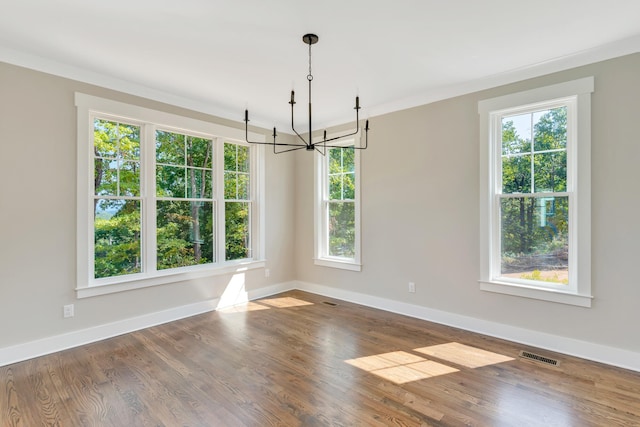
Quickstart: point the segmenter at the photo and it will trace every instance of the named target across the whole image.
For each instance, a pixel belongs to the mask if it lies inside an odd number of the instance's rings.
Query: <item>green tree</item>
[[[158,130],[156,134],[156,194],[160,199],[156,204],[156,214],[157,264],[158,270],[214,262],[213,219],[212,184],[212,140],[171,132]]]
[[[328,225],[329,255],[347,257],[354,257],[355,251],[355,148],[332,148],[327,151],[328,163],[329,221]]]
[[[512,258],[526,257],[536,254],[546,254],[560,249],[566,242],[568,230],[568,201],[566,197],[532,197],[536,194],[566,191],[566,133],[567,125],[566,108],[563,107],[526,115],[533,123],[533,141],[519,136],[513,120],[503,120],[502,129],[502,193],[513,197],[501,197],[502,243],[503,257]]]
[[[251,209],[250,198],[250,153],[248,147],[230,143],[224,143],[224,187],[225,209],[225,260],[231,260],[247,258],[251,256],[250,249],[251,245],[250,240]]]
[[[141,239],[140,228],[141,206],[137,198],[140,194],[140,126],[99,119],[94,120],[94,184],[95,188],[94,207],[94,277],[99,278],[141,272]]]

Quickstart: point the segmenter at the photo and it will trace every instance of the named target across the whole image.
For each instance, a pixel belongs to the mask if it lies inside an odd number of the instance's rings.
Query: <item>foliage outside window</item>
[[[480,102],[482,144],[481,177],[481,198],[483,225],[487,227],[482,233],[481,288],[485,290],[590,307],[590,222],[589,165],[590,138],[589,95],[593,87],[593,78],[589,78]]]
[[[235,265],[242,259],[243,268],[264,267],[264,262],[253,258],[264,250],[261,237],[263,213],[256,201],[261,184],[255,171],[262,170],[259,161],[260,149],[217,136],[214,132],[228,132],[232,137],[243,138],[243,132],[213,124],[76,93],[78,112],[78,296],[90,296],[215,274],[236,271]],[[83,290],[99,285],[119,285],[113,290]]]
[[[215,262],[213,178],[213,140],[156,129],[156,250],[157,268],[160,270]]]
[[[328,197],[327,201],[328,225],[327,237],[328,241],[328,255],[331,256],[348,258],[352,259],[355,255],[355,150],[351,148],[344,149],[336,148],[330,148],[327,153],[328,169]]]
[[[501,166],[501,186],[497,195],[500,200],[501,262],[500,277],[513,278],[567,285],[569,281],[569,194],[567,190],[567,105],[558,107],[502,117]]]
[[[140,126],[101,119],[94,119],[94,195],[93,200],[94,222],[94,253],[95,257],[94,270],[95,278],[108,277],[142,272],[141,210],[140,159]]]
[[[324,154],[316,153],[317,158],[316,173],[317,186],[316,229],[316,264],[360,271],[359,218],[359,151],[347,145],[343,148],[327,148]]]
[[[251,256],[250,234],[251,216],[250,166],[249,147],[236,144],[224,143],[224,187],[225,209],[225,251],[227,260],[233,260],[247,258]]]

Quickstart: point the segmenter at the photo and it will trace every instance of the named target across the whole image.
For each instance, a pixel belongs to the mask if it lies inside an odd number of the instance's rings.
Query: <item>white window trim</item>
[[[480,122],[480,290],[584,307],[591,307],[592,300],[591,285],[591,177],[590,169],[591,137],[591,94],[594,90],[594,77],[589,77],[481,101],[478,104]],[[546,103],[575,96],[576,101],[577,127],[567,130],[576,132],[575,140],[579,146],[567,147],[568,158],[567,173],[574,178],[572,205],[570,215],[570,246],[574,257],[572,265],[574,284],[572,289],[563,289],[520,283],[502,282],[494,278],[492,264],[495,260],[495,254],[491,252],[498,246],[494,243],[499,237],[499,227],[494,220],[497,214],[493,196],[496,183],[493,178],[497,160],[494,139],[497,129],[491,118],[493,113],[541,103]]]
[[[361,179],[360,175],[361,169],[360,150],[356,149],[354,154],[355,176],[356,181],[354,199],[355,221],[355,256],[350,258],[327,256],[328,250],[325,238],[328,234],[327,229],[327,220],[323,217],[326,211],[324,205],[327,197],[328,179],[326,156],[318,152],[315,153],[314,172],[315,181],[314,194],[314,265],[354,271],[361,271],[362,267],[361,260],[361,212],[360,207]],[[352,138],[346,138],[340,143],[345,146],[353,145],[360,146],[358,139],[362,137],[360,132]],[[328,139],[338,135],[327,135]]]
[[[93,238],[93,203],[90,193],[92,189],[93,170],[92,157],[90,117],[95,114],[124,119],[129,122],[155,125],[165,128],[183,129],[188,133],[196,132],[218,140],[218,146],[225,141],[242,144],[245,137],[244,131],[217,124],[80,93],[75,93],[75,104],[77,108],[77,259],[76,295],[79,299],[200,278],[233,273],[250,269],[265,267],[265,185],[264,146],[256,144],[251,146],[251,173],[255,176],[255,185],[251,186],[253,204],[251,229],[252,237],[252,259],[224,261],[223,254],[220,250],[220,239],[216,239],[218,248],[215,263],[159,271],[155,270],[146,272],[101,279],[93,279],[93,246],[90,242]],[[249,136],[251,140],[264,142],[264,135],[250,132]],[[218,191],[216,195],[216,203],[224,203],[224,199]],[[155,241],[155,236],[147,236],[146,247]],[[152,171],[147,171],[146,181],[155,177]],[[144,213],[148,216],[152,209],[146,209]],[[146,189],[142,186],[141,191],[144,197]],[[217,175],[216,186],[221,182]],[[145,250],[143,245],[143,258]]]

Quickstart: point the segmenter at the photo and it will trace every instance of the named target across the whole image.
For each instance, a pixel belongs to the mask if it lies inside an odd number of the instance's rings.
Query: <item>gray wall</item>
[[[373,118],[370,123],[369,149],[362,153],[362,273],[356,273],[313,265],[312,158],[302,153],[298,155],[296,167],[296,277],[303,281],[403,302],[554,335],[640,352],[637,326],[640,321],[640,287],[638,277],[640,261],[640,199],[638,191],[640,180],[640,53]],[[592,98],[592,288],[595,298],[591,309],[479,291],[479,118],[476,105],[480,100],[592,75],[596,78]],[[417,293],[407,292],[408,281],[416,282]]]
[[[636,329],[639,319],[640,288],[636,273],[640,252],[640,200],[637,189],[640,182],[638,122],[640,118],[640,53],[390,114],[371,118],[370,148],[362,153],[362,273],[313,266],[313,159],[307,152],[267,157],[266,233],[268,266],[272,275],[266,280],[261,269],[247,273],[247,290],[256,289],[294,279],[566,337],[640,352]],[[0,325],[0,348],[219,297],[228,282],[228,276],[155,287],[80,300],[75,300],[76,122],[73,93],[77,91],[232,126],[242,125],[194,112],[6,64],[0,63]],[[479,291],[479,130],[477,104],[479,100],[592,75],[596,78],[592,100],[592,253],[593,307],[589,309]],[[62,305],[76,303],[76,317],[62,319]],[[407,293],[407,281],[416,281],[417,293]]]
[[[78,300],[75,296],[76,278],[76,112],[73,95],[76,91],[235,127],[242,125],[213,117],[11,65],[0,63],[0,326],[0,348],[212,299],[220,296],[232,276],[197,280]],[[252,270],[246,273],[246,291],[293,280],[293,241],[290,226],[294,221],[293,192],[293,158],[289,156],[275,156],[266,149],[266,252],[271,275],[266,280],[263,269]],[[62,306],[71,303],[75,303],[75,318],[63,319]]]

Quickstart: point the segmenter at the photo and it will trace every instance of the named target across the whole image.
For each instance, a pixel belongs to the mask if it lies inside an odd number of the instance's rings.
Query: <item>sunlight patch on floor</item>
[[[238,313],[265,310],[271,308],[254,302],[249,302],[244,304],[228,307],[218,310],[222,313]]]
[[[272,298],[255,301],[250,301],[245,303],[219,309],[217,310],[222,313],[241,313],[255,311],[265,310],[273,308],[286,308],[311,305],[315,305],[313,303],[291,297],[282,297],[280,298]]]
[[[313,305],[313,303],[309,302],[299,299],[291,297],[283,297],[279,298],[264,299],[259,301],[261,303],[273,307],[278,308],[282,308],[295,307],[300,306]]]
[[[457,369],[432,361],[427,360],[419,356],[401,351],[386,353],[347,360],[346,363],[358,368],[366,371],[397,384],[401,384],[451,373],[459,371]]]
[[[480,349],[455,342],[414,349],[416,352],[447,361],[452,363],[470,368],[476,368],[505,362],[515,360],[513,358],[496,353]]]

